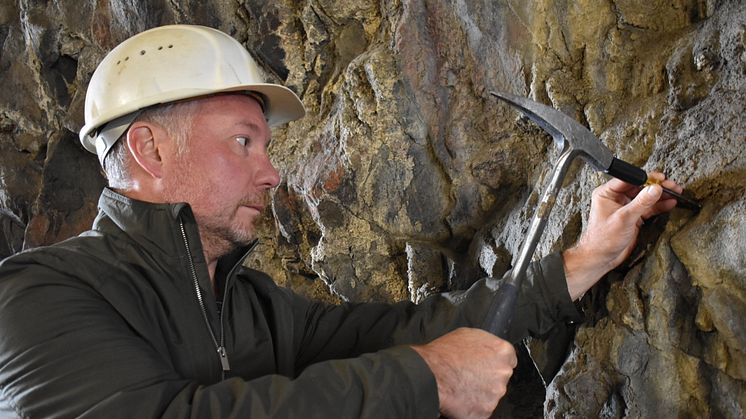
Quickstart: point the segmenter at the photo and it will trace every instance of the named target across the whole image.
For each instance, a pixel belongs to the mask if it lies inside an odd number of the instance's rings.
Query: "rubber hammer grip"
[[[609,168],[604,172],[609,175],[634,185],[641,186],[647,182],[648,178],[647,174],[644,170],[617,158],[613,158]]]
[[[513,284],[506,281],[500,285],[492,300],[487,314],[484,319],[483,330],[487,331],[503,339],[507,339],[513,316],[515,314],[518,292],[518,288]]]

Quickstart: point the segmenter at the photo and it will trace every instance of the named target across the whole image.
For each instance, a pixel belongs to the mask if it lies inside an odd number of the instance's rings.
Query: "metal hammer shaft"
[[[568,147],[560,156],[553,169],[552,176],[542,195],[541,200],[533,216],[526,238],[522,245],[516,262],[508,277],[502,283],[492,301],[484,320],[482,328],[504,339],[508,339],[519,291],[529,264],[543,232],[563,181],[572,162],[579,154],[572,149]]]

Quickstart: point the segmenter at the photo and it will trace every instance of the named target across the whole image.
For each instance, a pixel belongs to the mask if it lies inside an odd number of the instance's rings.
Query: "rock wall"
[[[465,288],[479,277],[505,273],[522,241],[538,195],[557,153],[545,133],[488,94],[496,90],[528,96],[561,110],[586,125],[621,158],[649,169],[663,171],[705,205],[699,214],[680,208],[647,224],[634,255],[582,299],[588,321],[574,334],[552,339],[552,344],[526,343],[549,381],[546,391],[535,374],[523,368],[513,388],[530,389],[507,399],[499,415],[563,417],[745,417],[746,405],[746,119],[746,6],[741,0],[493,0],[275,1],[117,0],[45,1],[18,0],[0,3],[0,222],[0,257],[25,248],[52,243],[88,228],[103,181],[96,160],[77,143],[87,80],[106,51],[136,32],[161,24],[192,23],[217,27],[235,36],[253,50],[270,78],[288,85],[302,97],[309,116],[275,132],[272,152],[283,179],[261,230],[263,241],[251,262],[298,291],[327,301],[420,300],[435,291]],[[541,255],[573,245],[586,219],[591,191],[605,179],[579,163],[569,174],[536,255]]]

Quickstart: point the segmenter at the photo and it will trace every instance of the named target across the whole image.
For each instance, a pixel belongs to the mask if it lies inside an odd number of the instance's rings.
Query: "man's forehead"
[[[243,106],[248,106],[252,108],[251,113],[257,116],[262,115],[258,118],[266,122],[262,108],[262,102],[252,96],[241,93],[231,92],[211,95],[196,100],[202,101],[203,108],[226,115],[234,115],[237,113],[245,114],[248,110]],[[259,126],[254,120],[256,118],[246,115],[244,119],[249,123]]]

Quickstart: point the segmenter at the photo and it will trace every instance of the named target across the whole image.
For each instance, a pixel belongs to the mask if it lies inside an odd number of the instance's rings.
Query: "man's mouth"
[[[241,203],[241,206],[254,209],[259,212],[261,213],[265,208],[265,202],[249,201]]]
[[[239,204],[241,206],[254,209],[260,213],[263,212],[266,206],[267,199],[264,199],[261,197],[254,196],[254,197],[249,198]]]
[[[261,213],[264,209],[264,205],[262,204],[243,203],[240,206],[253,209]]]

